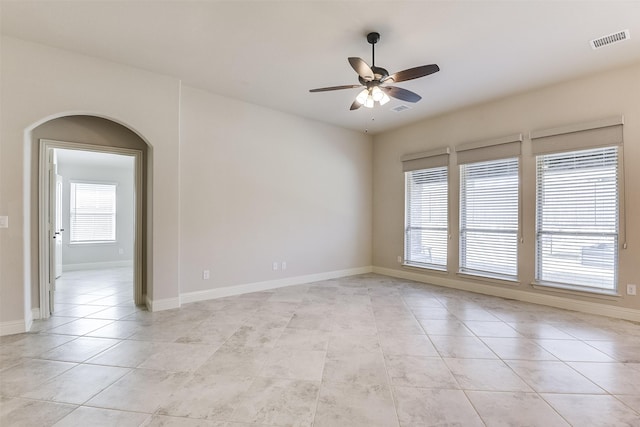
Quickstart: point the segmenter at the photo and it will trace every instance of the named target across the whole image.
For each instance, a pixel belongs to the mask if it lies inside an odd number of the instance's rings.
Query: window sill
[[[401,266],[401,267],[407,269],[413,269],[417,271],[425,271],[443,274],[448,274],[446,267],[441,267],[421,265],[405,263],[404,262]]]
[[[69,242],[69,246],[102,246],[115,245],[119,242],[115,241],[92,241],[90,242]]]
[[[515,285],[519,285],[520,281],[516,279],[511,279],[503,277],[495,276],[487,276],[478,274],[474,274],[469,272],[459,272],[455,274],[462,278],[472,279],[475,280],[479,280],[496,284],[513,286]]]
[[[564,284],[537,282],[532,282],[531,285],[534,289],[566,294],[578,295],[592,298],[608,300],[619,300],[621,296],[617,291],[613,290],[586,289],[583,287]]]

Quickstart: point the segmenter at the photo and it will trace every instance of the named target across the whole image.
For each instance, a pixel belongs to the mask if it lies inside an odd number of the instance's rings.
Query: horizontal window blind
[[[446,270],[447,264],[448,218],[448,170],[446,166],[411,171],[405,173],[406,182],[405,263],[411,265],[422,267]]]
[[[73,182],[70,185],[70,242],[75,243],[100,242],[115,241],[116,237],[116,184],[104,184]]]
[[[617,279],[619,198],[618,191],[618,147],[610,147],[541,155],[537,157],[537,248],[536,279],[541,281],[615,291]]]
[[[513,280],[517,279],[517,250],[519,223],[519,186],[518,157],[465,164],[460,166],[460,271],[469,274]]]

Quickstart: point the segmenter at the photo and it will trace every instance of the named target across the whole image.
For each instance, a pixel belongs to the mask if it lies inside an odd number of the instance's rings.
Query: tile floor
[[[128,269],[67,273],[59,285],[55,316],[46,321],[36,321],[31,333],[0,338],[0,426],[318,426],[545,426],[640,426],[640,324],[468,293],[370,274],[185,305],[181,309],[152,313],[134,307]]]

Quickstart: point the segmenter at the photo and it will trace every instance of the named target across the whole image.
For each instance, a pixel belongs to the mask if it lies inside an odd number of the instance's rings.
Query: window
[[[70,243],[112,242],[116,241],[116,185],[81,182],[70,182]]]
[[[593,289],[615,291],[617,280],[619,195],[618,190],[618,147],[610,147],[541,155],[537,156],[537,248],[536,281],[573,285]]]
[[[405,258],[406,264],[415,266],[446,270],[447,264],[448,216],[448,179],[447,166],[410,171],[405,173],[406,185]]]
[[[517,279],[517,252],[519,221],[519,186],[518,157],[504,159],[462,164],[460,170],[460,272],[490,277],[512,280]]]
[[[617,290],[618,250],[620,246],[625,247],[624,222],[620,207],[623,201],[619,186],[622,178],[618,172],[623,144],[623,116],[616,116],[593,121],[531,132],[532,152],[536,157],[537,174],[536,189],[536,259],[535,281],[540,285],[614,295]]]

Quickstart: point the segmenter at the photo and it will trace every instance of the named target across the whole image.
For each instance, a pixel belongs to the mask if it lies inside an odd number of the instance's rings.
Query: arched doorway
[[[51,192],[55,190],[50,162],[57,150],[81,153],[106,154],[114,156],[130,156],[134,166],[133,192],[134,196],[133,211],[134,211],[132,257],[132,281],[131,298],[137,305],[144,304],[146,270],[147,212],[147,167],[149,147],[141,137],[126,127],[114,121],[94,116],[82,115],[73,115],[50,119],[31,129],[28,142],[31,146],[33,175],[38,177],[32,181],[32,206],[38,206],[31,209],[32,249],[32,258],[39,261],[32,264],[32,277],[38,277],[38,286],[32,286],[31,293],[32,306],[35,301],[39,301],[39,313],[34,312],[35,318],[47,318],[51,313],[56,274],[55,267],[54,242],[62,237],[60,229],[54,222],[51,201],[55,199]],[[120,252],[125,253],[121,245],[117,245]]]

